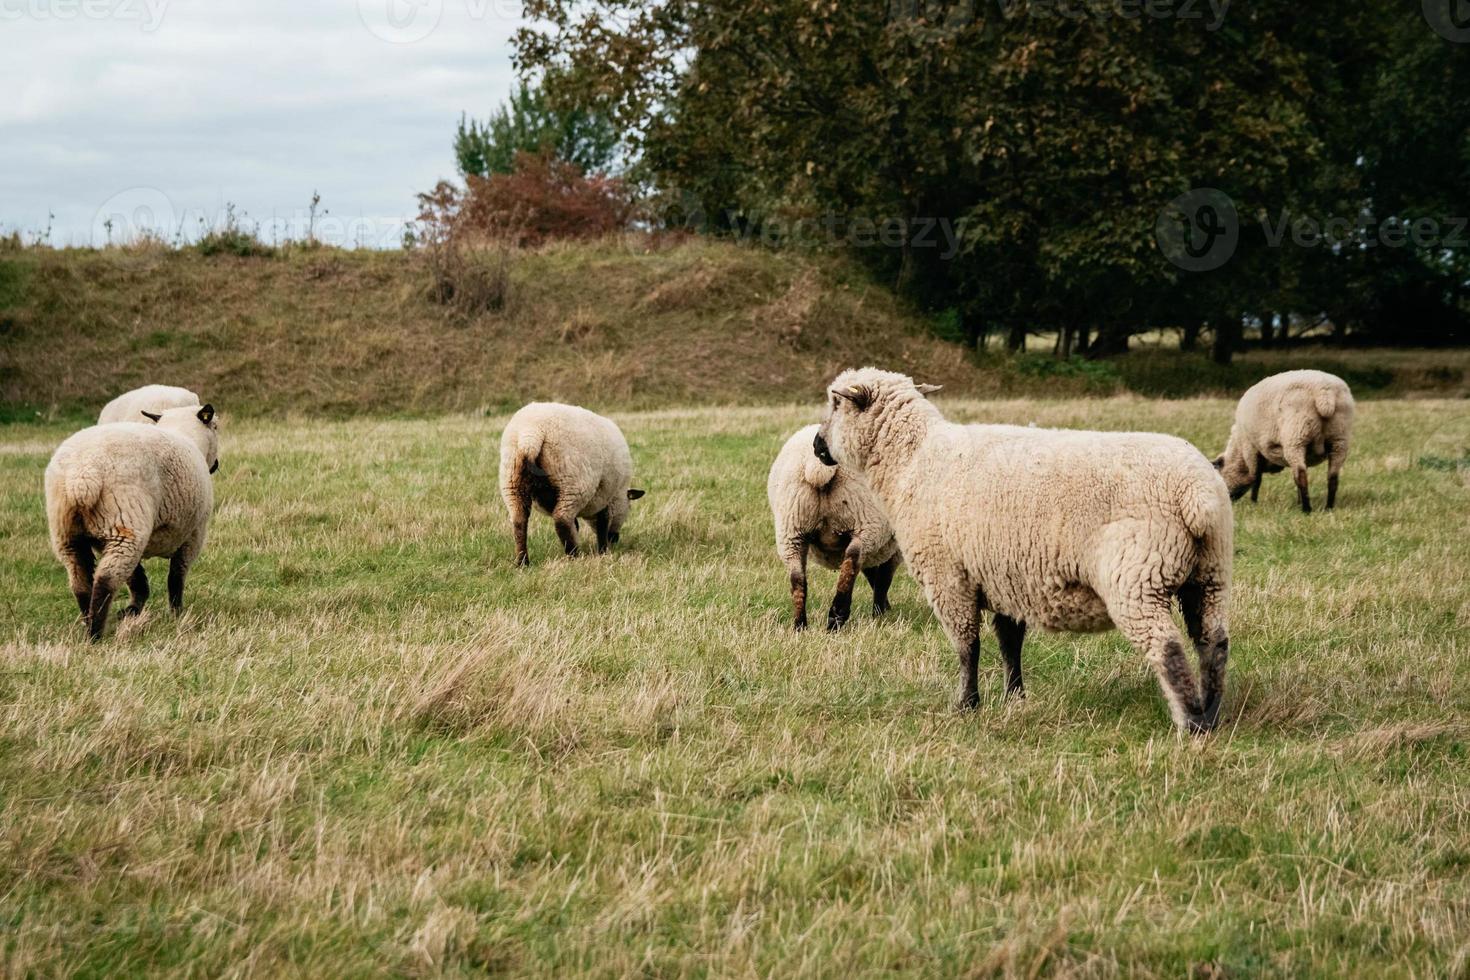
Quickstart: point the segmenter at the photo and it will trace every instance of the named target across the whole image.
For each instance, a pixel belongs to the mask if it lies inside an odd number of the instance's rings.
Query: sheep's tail
[[[823,488],[830,484],[837,474],[837,467],[823,464],[814,454],[809,452],[803,462],[802,469],[802,477],[804,481],[813,487],[819,489]]]
[[[1312,397],[1318,415],[1324,419],[1330,419],[1336,414],[1337,406],[1337,393],[1334,388],[1323,385],[1315,386]]]
[[[519,498],[530,492],[531,478],[546,475],[536,461],[541,454],[544,437],[537,427],[532,426],[518,431],[502,449],[502,491],[508,502],[514,498]]]
[[[1184,488],[1180,501],[1180,513],[1186,527],[1194,537],[1202,539],[1213,536],[1222,526],[1229,526],[1233,518],[1230,501],[1223,484],[1218,476],[1212,472],[1212,485],[1193,479]]]

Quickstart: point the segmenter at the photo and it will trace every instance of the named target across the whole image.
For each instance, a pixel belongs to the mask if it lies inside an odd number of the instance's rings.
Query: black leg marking
[[[1024,697],[1024,689],[1021,666],[1021,652],[1026,631],[1025,623],[997,613],[994,617],[993,625],[1006,670],[1006,696]]]
[[[961,653],[961,665],[964,676],[961,704],[962,710],[976,710],[979,704],[978,684],[979,640],[978,632]]]
[[[131,595],[131,603],[122,613],[123,617],[135,616],[141,613],[150,593],[149,582],[141,559],[128,581]]]
[[[605,553],[609,550],[610,542],[610,518],[608,509],[604,508],[601,512],[595,515],[593,520],[597,541],[597,548],[599,553]]]
[[[1298,489],[1301,509],[1303,513],[1311,513],[1312,509],[1308,487],[1308,478],[1306,468],[1302,467],[1293,469],[1293,477]]]
[[[857,573],[857,564],[860,557],[849,549],[840,566],[836,591],[828,615],[828,630],[837,630],[850,618],[851,606],[851,596]]]
[[[1250,489],[1250,499],[1252,503],[1257,502],[1263,474],[1258,469]]]
[[[806,578],[804,573],[793,572],[790,576],[790,583],[794,614],[794,628],[799,631],[805,629],[808,624],[806,607],[807,599],[807,587]]]
[[[1335,506],[1338,488],[1339,478],[1339,474],[1330,474],[1327,483],[1327,498],[1325,506],[1327,510],[1332,510]]]
[[[183,598],[185,582],[187,574],[187,564],[181,551],[176,553],[171,557],[167,583],[170,606],[174,613],[181,613],[183,608]]]
[[[555,524],[557,534],[563,546],[566,555],[574,557],[578,555],[578,544],[574,519],[569,520],[557,518]]]
[[[98,580],[94,582],[91,597],[88,618],[88,626],[90,639],[95,642],[100,639],[104,631],[109,610],[112,601],[114,588],[108,581]]]
[[[898,555],[878,566],[864,570],[863,574],[872,589],[875,616],[881,616],[890,610],[889,593],[899,561]]]

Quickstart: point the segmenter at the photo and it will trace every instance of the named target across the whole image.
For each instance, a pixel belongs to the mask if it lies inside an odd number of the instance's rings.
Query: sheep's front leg
[[[931,606],[955,649],[963,675],[961,694],[959,707],[963,710],[975,710],[979,705],[978,678],[980,611],[982,603],[978,592],[959,583],[933,588],[926,581],[926,590],[929,594]]]
[[[890,609],[888,595],[901,557],[894,555],[889,561],[863,571],[863,575],[867,580],[873,592],[874,616],[882,616]]]
[[[852,592],[858,572],[861,566],[862,550],[860,539],[854,537],[847,548],[839,568],[836,591],[828,613],[828,630],[836,630],[846,623],[850,616]]]
[[[1293,479],[1298,490],[1301,509],[1303,513],[1311,513],[1312,509],[1308,486],[1308,474],[1304,447],[1296,447],[1284,453],[1286,461],[1292,472]]]
[[[593,521],[597,542],[597,549],[599,554],[604,554],[608,552],[610,544],[610,517],[609,508],[605,508],[594,516]]]
[[[562,511],[560,507],[554,515],[554,521],[556,532],[562,544],[565,554],[570,557],[576,557],[579,553],[577,531],[577,520],[575,514]]]
[[[993,626],[1005,665],[1006,673],[1006,696],[1024,698],[1025,694],[1021,668],[1021,652],[1026,631],[1025,623],[997,613],[994,617]]]
[[[1250,492],[1250,502],[1257,503],[1263,475],[1261,471],[1258,470],[1251,485]]]

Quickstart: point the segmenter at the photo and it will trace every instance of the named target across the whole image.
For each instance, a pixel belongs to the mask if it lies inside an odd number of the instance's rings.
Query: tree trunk
[[[1197,349],[1201,326],[1198,321],[1190,321],[1185,324],[1180,343],[1180,351],[1191,352]]]
[[[1089,326],[1085,323],[1080,323],[1077,327],[1077,333],[1074,348],[1075,352],[1082,355],[1087,354],[1089,349]]]
[[[1015,324],[1010,327],[1007,340],[1007,349],[1014,352],[1024,352],[1026,344],[1026,336],[1027,332],[1024,326],[1019,324]]]
[[[985,348],[988,337],[988,323],[985,318],[975,312],[967,311],[962,308],[960,311],[961,327],[967,343],[972,349],[981,350]]]
[[[1088,356],[1094,359],[1128,352],[1130,335],[1126,326],[1121,322],[1113,322],[1101,325],[1096,338],[1089,347]]]
[[[1238,347],[1242,332],[1242,323],[1239,315],[1219,318],[1214,325],[1214,343],[1212,355],[1215,364],[1228,365],[1232,363],[1233,355]]]
[[[1071,357],[1074,340],[1075,327],[1069,323],[1063,325],[1060,330],[1058,336],[1056,355],[1063,361]]]

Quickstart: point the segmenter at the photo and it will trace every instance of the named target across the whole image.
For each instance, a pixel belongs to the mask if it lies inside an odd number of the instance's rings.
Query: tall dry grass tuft
[[[581,739],[575,708],[581,697],[570,661],[570,643],[565,635],[542,624],[531,624],[497,613],[480,636],[451,650],[427,668],[407,716],[415,724],[435,732],[462,735],[476,733],[525,737],[533,744],[569,748]]]

